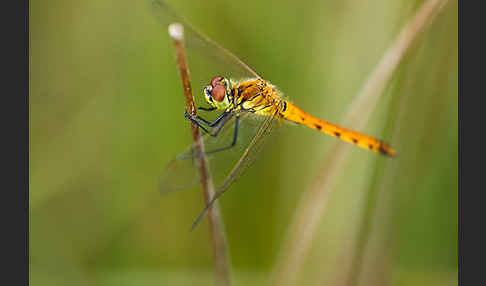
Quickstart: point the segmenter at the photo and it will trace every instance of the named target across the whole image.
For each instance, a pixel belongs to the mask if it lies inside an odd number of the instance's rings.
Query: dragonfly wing
[[[167,194],[176,191],[185,190],[190,188],[196,185],[199,180],[199,173],[196,168],[194,160],[189,159],[185,161],[177,157],[168,163],[165,169],[160,178],[160,182],[159,182],[161,194]],[[184,155],[188,154],[183,153]]]
[[[208,159],[212,177],[215,185],[221,184],[238,161],[250,143],[252,138],[256,136],[260,127],[266,119],[266,117],[260,117],[248,112],[238,113],[239,121],[238,136],[234,146],[225,150],[213,153],[212,151],[231,146],[235,133],[235,124],[236,116],[233,116],[222,128],[218,136],[214,137],[204,133],[202,138]],[[192,144],[167,164],[160,178],[160,190],[161,194],[167,194],[176,191],[187,190],[199,182],[199,172],[197,156],[194,151],[194,144]]]
[[[197,155],[194,151],[194,144],[192,144],[186,148],[185,151],[179,154],[166,165],[165,169],[160,177],[159,185],[161,194],[167,194],[172,192],[185,190],[191,188],[199,182],[199,173]],[[213,137],[207,134],[202,135],[203,144],[206,152],[207,151],[215,150],[230,145],[231,143],[234,130],[233,128],[235,118],[231,118],[223,127],[217,137]],[[220,154],[216,153],[207,155],[209,158],[217,160],[220,155],[225,155],[219,151]],[[243,143],[239,142],[235,149],[239,149]],[[238,150],[229,150],[225,153],[234,153]],[[229,156],[223,156],[227,158]]]
[[[217,75],[221,75],[229,77],[244,78],[260,78],[260,76],[236,56],[201,33],[196,31],[193,27],[172,9],[169,5],[162,1],[158,0],[150,0],[152,13],[158,21],[164,28],[166,34],[169,25],[175,23],[181,23],[184,27],[184,42],[192,75],[198,76],[197,80],[193,76],[192,81],[194,86],[203,86],[207,84],[211,78]],[[199,78],[200,73],[203,78]]]
[[[194,230],[204,217],[207,212],[218,198],[225,192],[226,192],[233,182],[239,178],[257,158],[265,143],[270,136],[271,133],[275,134],[275,130],[278,125],[280,125],[280,122],[277,118],[277,110],[275,110],[275,114],[272,116],[268,116],[261,124],[256,134],[246,148],[243,154],[219,187],[211,200],[203,210],[192,226],[191,230]]]

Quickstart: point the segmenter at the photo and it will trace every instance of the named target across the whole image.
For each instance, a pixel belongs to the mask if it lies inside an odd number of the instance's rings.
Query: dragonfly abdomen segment
[[[380,140],[339,126],[323,120],[307,113],[291,102],[282,100],[283,101],[280,108],[280,113],[283,118],[289,121],[303,125],[353,144],[368,150],[388,156],[392,156],[396,153],[392,148]]]

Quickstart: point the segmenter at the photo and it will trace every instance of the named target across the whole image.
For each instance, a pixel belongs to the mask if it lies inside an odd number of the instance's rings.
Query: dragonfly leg
[[[224,112],[217,118],[212,122],[210,122],[198,116],[197,117],[190,115],[185,109],[185,117],[195,123],[206,133],[214,137],[216,137],[223,128],[224,126],[235,114],[230,112]],[[231,145],[204,152],[206,154],[210,154],[229,149],[235,146],[237,140],[239,123],[239,117],[237,116],[235,120],[233,140]],[[211,131],[209,131],[203,126],[213,127]],[[195,154],[191,153],[190,158],[195,157]]]
[[[235,119],[234,132],[233,139],[231,144],[227,146],[204,152],[206,154],[210,154],[226,150],[231,148],[235,146],[237,140],[239,123],[239,118],[238,115]],[[225,124],[234,114],[230,113],[227,113],[227,117],[225,117],[225,120],[221,120],[219,125],[213,128],[211,131],[216,130],[214,134],[210,133],[202,126],[197,122],[196,123],[196,124],[210,135],[214,137],[216,137],[222,129],[222,128]],[[179,157],[179,159],[192,159],[198,156],[194,153],[194,151],[192,147],[191,150],[190,154],[186,154],[182,156]]]
[[[238,133],[239,122],[239,118],[238,115],[235,119],[234,129],[234,133],[232,142],[230,145],[205,152],[207,154],[215,153],[218,152],[226,150],[231,148],[234,147],[237,141]],[[218,134],[221,129],[220,127],[218,131],[217,129],[217,132],[215,136]]]
[[[185,112],[185,117],[190,120],[198,124],[201,128],[201,125],[204,125],[209,127],[213,127],[218,124],[221,120],[230,114],[231,113],[225,112],[224,112],[217,118],[212,122],[210,122],[204,119],[199,116],[193,116],[188,113],[186,109]]]
[[[205,125],[209,126],[213,126],[213,127],[210,132],[205,128],[198,122],[196,120],[196,123],[202,130],[206,132],[206,134],[216,137],[222,129],[226,123],[226,122],[232,118],[234,114],[232,113],[226,113],[222,114],[221,118],[216,119],[215,122],[211,123],[204,119],[200,117],[198,118],[202,121],[208,123]]]
[[[217,125],[212,128],[211,131],[211,136],[216,137],[222,129],[224,126],[234,115],[233,113],[228,113],[228,115],[220,120]]]
[[[198,123],[195,124],[197,124],[199,128],[205,132],[205,134],[211,135],[211,133],[205,128]]]

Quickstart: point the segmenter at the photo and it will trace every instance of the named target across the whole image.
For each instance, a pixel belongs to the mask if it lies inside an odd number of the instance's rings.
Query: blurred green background
[[[74,1],[30,1],[30,281],[32,285],[213,285],[213,259],[206,219],[194,232],[187,231],[203,206],[200,189],[160,197],[156,186],[165,164],[191,142],[188,124],[183,115],[184,103],[172,45],[164,28],[152,17],[147,1],[126,1],[96,0]],[[430,27],[419,37],[394,75],[364,131],[390,142],[399,153],[392,161],[358,148],[353,148],[331,197],[299,279],[300,285],[342,284],[352,271],[359,249],[364,249],[359,278],[360,285],[457,285],[457,104],[458,76],[457,1],[449,1]],[[266,79],[278,86],[290,99],[309,112],[332,122],[339,123],[358,92],[395,36],[421,5],[423,1],[276,1],[166,1],[199,30],[238,56]],[[267,285],[301,195],[313,181],[335,139],[301,127],[285,125],[278,139],[220,201],[232,260],[234,285]],[[195,97],[200,94],[202,86],[193,86]]]

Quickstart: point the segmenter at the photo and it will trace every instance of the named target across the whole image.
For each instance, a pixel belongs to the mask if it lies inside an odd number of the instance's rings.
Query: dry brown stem
[[[230,262],[224,229],[224,225],[221,216],[218,202],[215,202],[208,212],[208,218],[213,252],[215,259],[215,285],[222,286],[226,286],[231,285],[230,272]],[[193,116],[197,116],[190,80],[189,68],[188,68],[184,45],[184,30],[182,25],[178,23],[174,23],[169,26],[169,33],[173,40],[176,54],[178,68],[182,83],[187,112]],[[190,123],[191,132],[194,144],[194,151],[198,160],[201,182],[205,203],[209,203],[214,194],[214,189],[211,177],[208,159],[204,154],[204,146],[199,128],[194,122]]]

